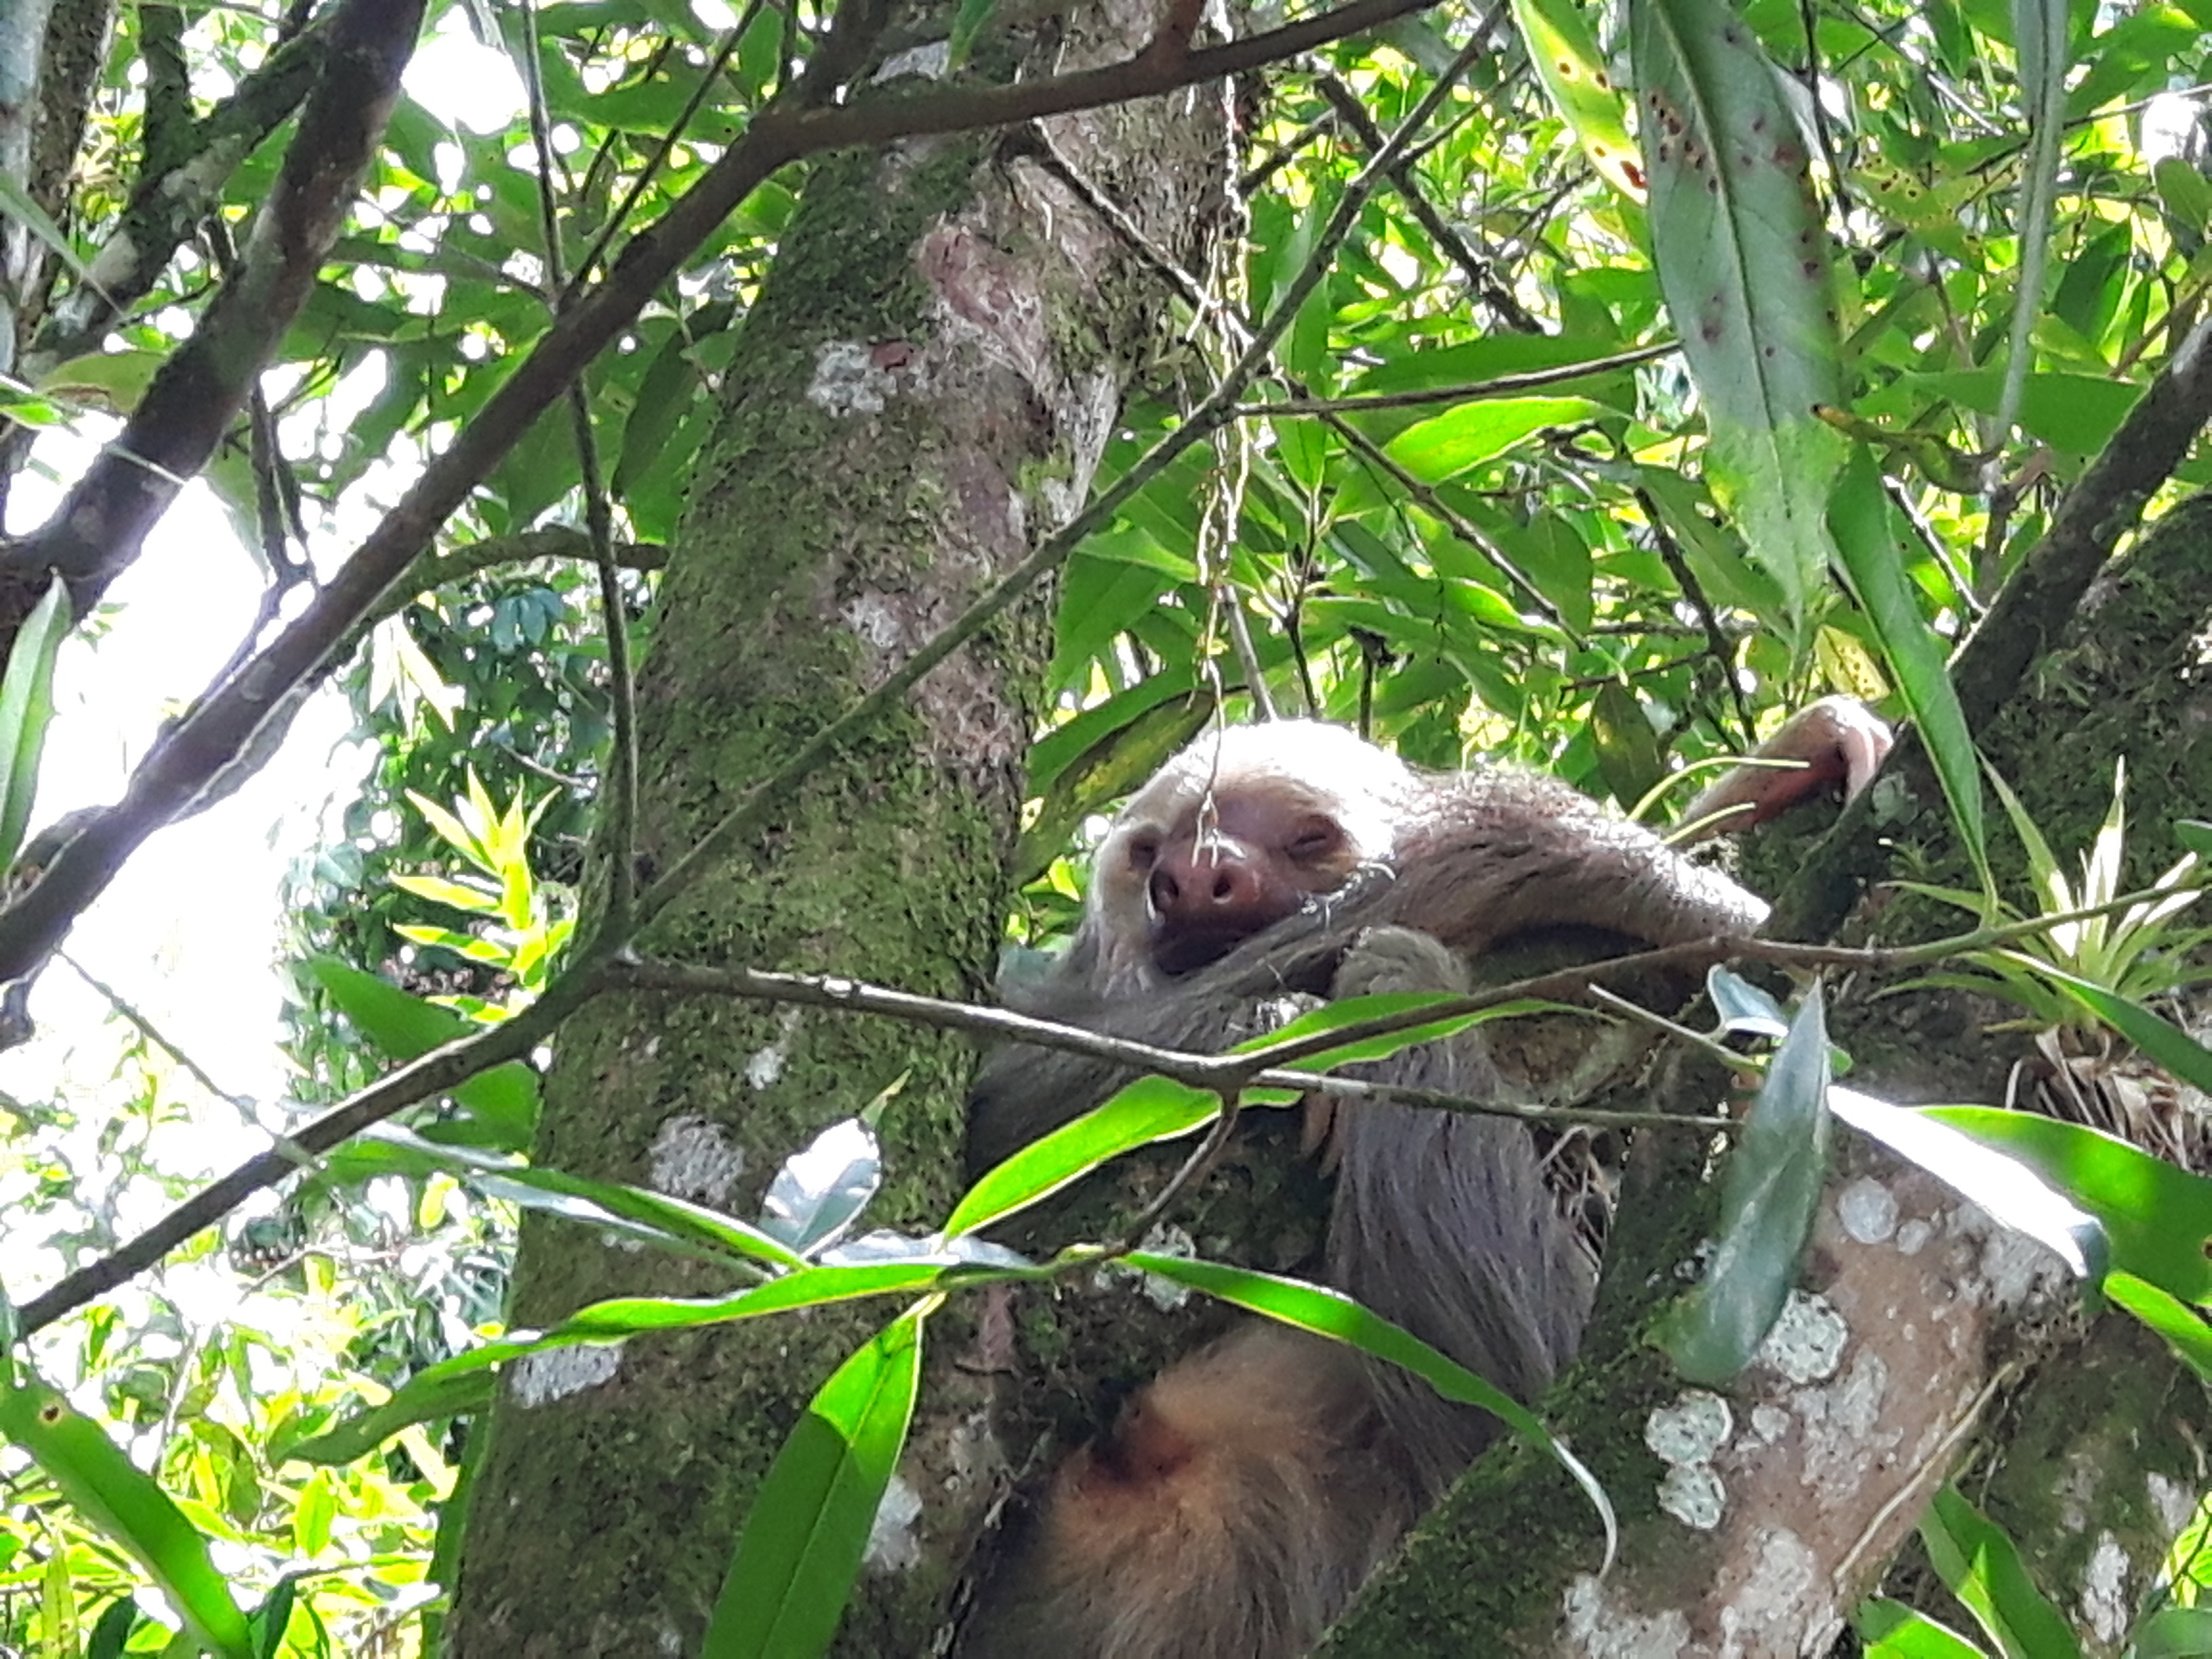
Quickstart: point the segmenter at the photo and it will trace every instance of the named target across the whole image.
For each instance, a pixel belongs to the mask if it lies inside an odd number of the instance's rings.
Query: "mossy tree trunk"
[[[1050,167],[1032,136],[971,136],[896,144],[820,161],[723,380],[725,404],[659,596],[660,617],[639,685],[641,865],[665,870],[756,781],[901,662],[1082,502],[1133,367],[1166,311],[1163,282],[1054,169],[1067,165],[1121,205],[1150,241],[1189,269],[1224,220],[1228,118],[1219,87],[1051,122]],[[695,1651],[753,1492],[812,1391],[885,1314],[832,1309],[676,1340],[564,1352],[505,1378],[471,1501],[451,1645],[470,1659],[580,1659]],[[689,962],[854,973],[944,996],[981,994],[993,965],[1050,617],[1042,593],[939,666],[904,708],[812,778],[783,811],[650,927],[643,950]],[[911,1232],[933,1227],[958,1189],[966,1041],[828,1013],[634,998],[601,1002],[563,1029],[548,1087],[538,1155],[549,1166],[639,1182],[750,1215],[781,1160],[881,1094],[884,1182],[868,1223]],[[961,1550],[991,1492],[992,1449],[963,1435],[959,1366],[939,1363],[901,1480],[920,1505],[900,1546],[875,1553],[840,1642],[853,1653],[927,1652]],[[533,1218],[524,1226],[511,1321],[535,1328],[609,1295],[726,1293],[727,1277],[692,1262],[629,1250],[581,1228]],[[1151,0],[1119,0],[1030,41],[1033,69],[1126,56],[1158,22]],[[951,1320],[933,1328],[939,1356],[960,1340]],[[933,72],[927,52],[890,67]]]

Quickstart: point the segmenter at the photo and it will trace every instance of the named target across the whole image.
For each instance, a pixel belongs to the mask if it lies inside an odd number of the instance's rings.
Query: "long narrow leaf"
[[[2212,1384],[2212,1328],[2198,1311],[2153,1284],[2127,1273],[2115,1273],[2107,1276],[2105,1288],[2110,1298],[2166,1340],[2201,1380]]]
[[[2177,1026],[2148,1009],[2104,988],[2033,958],[2021,958],[2024,965],[2063,988],[2084,1007],[2114,1029],[2152,1060],[2199,1091],[2212,1091],[2212,1053]]]
[[[1679,1373],[1694,1382],[1727,1382],[1751,1362],[1786,1302],[1815,1212],[1826,1173],[1829,1130],[1826,1103],[1828,1054],[1822,999],[1816,983],[1776,1052],[1728,1160],[1718,1238],[1703,1281],[1672,1310],[1659,1338]]]
[[[2040,312],[2043,276],[2047,267],[2051,210],[2056,191],[2064,114],[2069,8],[2067,0],[2010,0],[2014,44],[2029,124],[2028,155],[2021,187],[2024,201],[2016,271],[2017,281],[2005,374],[1992,435],[2001,443],[2008,437],[2032,364],[2034,322]]]
[[[404,1130],[380,1127],[365,1136],[410,1158],[421,1170],[441,1170],[470,1178],[517,1201],[527,1202],[530,1190],[575,1199],[670,1238],[707,1247],[712,1255],[789,1268],[805,1266],[805,1259],[792,1249],[750,1224],[688,1200],[624,1183],[592,1180],[555,1170],[516,1164],[496,1154],[430,1142]]]
[[[1944,651],[1920,611],[1906,573],[1893,510],[1871,450],[1858,445],[1828,500],[1827,521],[1838,554],[1882,647],[1889,672],[1901,691],[1948,804],[1963,847],[1985,891],[1995,891],[1989,868],[1979,758],[1947,670]]]
[[[2002,1224],[2039,1240],[2064,1260],[2076,1277],[2094,1283],[2104,1278],[2109,1251],[2106,1232],[2095,1217],[2051,1190],[2026,1164],[1983,1145],[1939,1118],[1887,1103],[1855,1091],[1837,1087],[1829,1091],[1829,1103],[1836,1116],[1941,1178]]]
[[[207,1542],[155,1480],[137,1468],[94,1423],[73,1411],[58,1390],[15,1376],[12,1365],[0,1360],[0,1431],[27,1452],[85,1519],[143,1565],[198,1638],[224,1659],[254,1659],[247,1622],[209,1559]]]
[[[1414,1336],[1336,1291],[1260,1272],[1188,1258],[1137,1251],[1125,1258],[1130,1265],[1273,1320],[1353,1346],[1419,1376],[1446,1400],[1480,1407],[1555,1459],[1580,1486],[1598,1512],[1606,1538],[1604,1562],[1608,1567],[1617,1551],[1619,1524],[1609,1498],[1590,1471],[1553,1437],[1540,1418],[1489,1382]]]
[[[1863,1643],[1864,1659],[1986,1659],[1981,1649],[1914,1608],[1880,1598],[1872,1598],[1862,1603],[1854,1616],[1853,1624]]]
[[[933,1299],[903,1315],[841,1366],[817,1393],[783,1445],[759,1491],[714,1609],[702,1651],[703,1659],[812,1659],[827,1647],[837,1626],[906,1437],[920,1382],[924,1321],[937,1304]]]
[[[71,623],[66,586],[58,575],[21,628],[10,650],[4,675],[0,675],[0,868],[12,861],[21,849],[34,799],[45,736],[53,713],[52,689],[55,660],[61,643],[69,635]]]
[[[1939,1492],[1923,1516],[1919,1531],[1940,1577],[2008,1659],[2079,1659],[2080,1650],[2070,1627],[2035,1585],[2010,1538],[1952,1487]]]
[[[1814,412],[1840,401],[1839,343],[1829,284],[1827,235],[1811,196],[1808,152],[1774,67],[1730,0],[1632,0],[1629,41],[1644,144],[1654,252],[1662,291],[1705,404],[1710,439],[1708,469],[1754,554],[1781,586],[1793,629],[1801,627],[1826,574],[1829,549],[1820,501],[1841,459],[1841,441]]]
[[[1929,1108],[1927,1115],[2022,1161],[2102,1223],[2113,1267],[2145,1279],[2187,1304],[2212,1303],[2212,1264],[2204,1255],[2212,1237],[2212,1183],[2104,1132],[2034,1114],[1974,1105]]]
[[[884,1295],[926,1295],[951,1285],[1034,1278],[1037,1269],[980,1266],[945,1255],[898,1261],[804,1267],[750,1291],[717,1298],[619,1297],[592,1304],[548,1330],[495,1341],[424,1369],[380,1405],[343,1421],[321,1437],[293,1449],[293,1456],[306,1456],[313,1445],[322,1460],[325,1448],[352,1449],[375,1443],[410,1424],[448,1415],[470,1397],[466,1380],[531,1355],[586,1343],[614,1343],[631,1336],[706,1328],[775,1313]]]

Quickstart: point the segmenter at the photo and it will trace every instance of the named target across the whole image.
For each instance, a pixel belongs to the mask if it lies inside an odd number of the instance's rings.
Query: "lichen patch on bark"
[[[720,1207],[725,1205],[747,1164],[743,1148],[720,1126],[702,1116],[684,1113],[663,1122],[648,1151],[648,1181],[660,1193]]]
[[[548,1350],[526,1355],[514,1366],[507,1382],[509,1396],[523,1407],[535,1407],[611,1382],[620,1370],[622,1344],[607,1345],[588,1345]]]

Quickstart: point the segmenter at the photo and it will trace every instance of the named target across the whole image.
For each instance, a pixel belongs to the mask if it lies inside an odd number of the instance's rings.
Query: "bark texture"
[[[757,780],[942,626],[1079,504],[1165,295],[1157,276],[1041,155],[1033,136],[916,141],[819,162],[726,380],[726,405],[663,586],[653,651],[640,678],[641,862],[665,870]],[[494,1413],[462,1559],[453,1647],[469,1659],[574,1658],[695,1651],[753,1491],[815,1387],[891,1310],[822,1310],[681,1340],[578,1351],[507,1376]],[[1049,613],[1041,597],[937,669],[905,710],[805,785],[788,810],[653,926],[646,949],[686,960],[856,973],[943,995],[977,994],[994,960]],[[885,1182],[868,1222],[912,1232],[933,1226],[958,1188],[965,1042],[827,1014],[637,999],[598,1005],[562,1033],[538,1150],[550,1165],[641,1182],[750,1215],[781,1160],[882,1094]],[[928,1652],[959,1562],[1006,1456],[988,1429],[975,1366],[944,1362],[966,1328],[958,1310],[933,1324],[933,1383],[839,1645],[853,1654]],[[1049,122],[1053,149],[1178,261],[1196,264],[1224,216],[1228,125],[1220,88]],[[731,1288],[700,1265],[632,1253],[578,1230],[533,1219],[524,1227],[513,1320],[533,1327],[614,1293],[697,1294]],[[1120,57],[1150,38],[1156,9],[1131,0],[1029,41],[1031,70]],[[895,59],[884,73],[941,72],[942,53]]]

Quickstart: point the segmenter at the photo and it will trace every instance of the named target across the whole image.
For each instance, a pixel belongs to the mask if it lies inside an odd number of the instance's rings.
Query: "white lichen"
[[[1717,1527],[1725,1510],[1726,1492],[1720,1476],[1709,1462],[1671,1466],[1659,1485],[1658,1500],[1661,1510],[1694,1530],[1711,1531]]]
[[[744,1152],[721,1126],[696,1115],[684,1115],[665,1121],[648,1150],[648,1182],[656,1191],[720,1207],[724,1206],[745,1166]]]
[[[512,1368],[508,1383],[511,1397],[523,1407],[532,1407],[606,1383],[618,1373],[622,1344],[587,1345],[543,1351],[525,1356]]]
[[[909,74],[938,81],[945,78],[950,70],[950,42],[939,41],[913,47],[895,53],[886,59],[873,78],[879,84]]]
[[[2102,1532],[2084,1567],[2080,1605],[2084,1621],[2101,1643],[2116,1646],[2126,1632],[2130,1620],[2130,1563],[2125,1552],[2112,1532]]]
[[[1771,1445],[1778,1443],[1790,1431],[1791,1421],[1789,1413],[1779,1407],[1763,1402],[1753,1407],[1751,1415],[1751,1430],[1761,1444]]]
[[[744,1072],[748,1084],[756,1091],[766,1091],[779,1080],[795,1046],[803,1016],[799,1006],[787,1006],[779,1016],[778,1035],[773,1042],[749,1057]]]
[[[1881,1411],[1891,1376],[1886,1361],[1870,1351],[1860,1351],[1836,1381],[1826,1388],[1802,1389],[1793,1399],[1806,1428],[1802,1479],[1808,1487],[1839,1499],[1862,1488],[1868,1472],[1899,1443],[1902,1430],[1881,1428]]]
[[[1113,1261],[1102,1269],[1102,1281],[1109,1285],[1118,1280],[1133,1279],[1146,1297],[1162,1311],[1172,1311],[1188,1304],[1193,1293],[1187,1285]],[[1185,1259],[1194,1259],[1198,1254],[1195,1241],[1185,1229],[1170,1224],[1156,1224],[1139,1243],[1139,1249],[1149,1253]]]
[[[1643,1437],[1648,1448],[1665,1462],[1677,1466],[1708,1462],[1728,1441],[1733,1431],[1732,1415],[1727,1401],[1704,1389],[1686,1391],[1675,1403],[1653,1410],[1647,1420]]]
[[[1792,1382],[1808,1383],[1832,1376],[1850,1336],[1845,1321],[1824,1297],[1795,1290],[1762,1346],[1759,1358]]]
[[[1837,1197],[1838,1217],[1846,1233],[1856,1241],[1871,1246],[1891,1237],[1898,1228],[1899,1208],[1895,1197],[1884,1184],[1869,1176],[1862,1176],[1849,1183]]]
[[[1785,1528],[1768,1528],[1759,1535],[1756,1563],[1732,1601],[1720,1611],[1720,1659],[1746,1659],[1784,1650],[1806,1654],[1826,1654],[1842,1627],[1832,1598],[1824,1592],[1820,1564],[1811,1547]],[[1786,1631],[1796,1638],[1785,1650],[1776,1647],[1775,1638]]]
[[[2154,1470],[2146,1473],[2146,1486],[2151,1506],[2168,1535],[2178,1534],[2193,1517],[2197,1505],[2195,1490]]]
[[[864,1555],[864,1565],[877,1571],[910,1571],[921,1565],[923,1551],[918,1522],[924,1509],[920,1495],[903,1477],[894,1472],[873,1519]]]
[[[881,413],[896,386],[891,375],[876,362],[872,348],[866,341],[830,340],[818,345],[812,375],[805,393],[807,399],[834,416]]]
[[[1690,1650],[1691,1632],[1686,1615],[1672,1608],[1645,1617],[1610,1603],[1606,1585],[1595,1575],[1584,1573],[1569,1583],[1563,1601],[1565,1631],[1571,1651],[1590,1659],[1676,1659]]]

